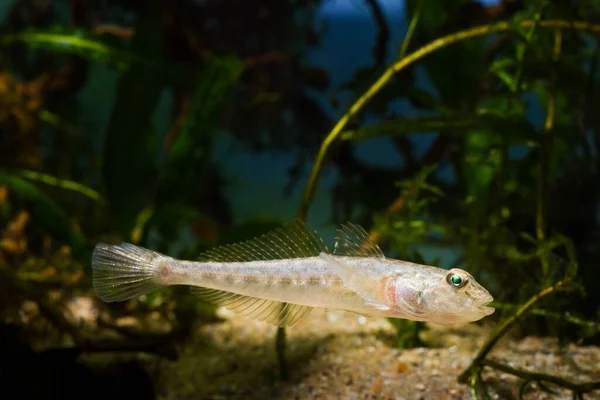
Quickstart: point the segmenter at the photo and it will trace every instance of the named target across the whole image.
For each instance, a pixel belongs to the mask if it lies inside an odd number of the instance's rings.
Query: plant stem
[[[480,364],[521,378],[528,381],[547,382],[573,391],[580,394],[600,389],[600,380],[578,383],[556,376],[537,372],[533,372],[521,370],[506,365],[494,360],[482,360]]]
[[[408,28],[402,43],[398,58],[398,59],[402,59],[406,54],[411,40],[419,20],[422,8],[423,0],[419,0],[416,6],[415,10]]]
[[[542,245],[545,240],[545,202],[547,187],[547,178],[549,165],[549,155],[551,144],[549,135],[551,135],[553,129],[555,117],[555,99],[554,86],[555,76],[553,76],[549,90],[546,119],[542,134],[544,135],[540,149],[540,159],[538,185],[536,223],[536,236],[538,245]],[[562,31],[559,29],[554,29],[554,49],[552,59],[554,64],[557,62],[561,52],[562,36]],[[540,255],[540,259],[544,279],[548,279],[550,271],[549,263],[545,252]]]
[[[570,279],[564,279],[549,287],[543,290],[529,299],[514,315],[509,318],[493,333],[479,350],[477,354],[470,364],[460,375],[457,379],[459,383],[467,383],[471,374],[472,369],[480,366],[487,355],[510,328],[520,320],[533,306],[536,303],[544,297],[565,288],[570,283]]]
[[[479,26],[441,37],[420,48],[397,62],[387,69],[373,85],[361,96],[357,100],[335,125],[323,141],[319,150],[304,191],[298,214],[299,219],[305,220],[314,194],[316,185],[327,154],[330,147],[339,136],[349,121],[359,113],[362,109],[391,79],[394,75],[428,55],[442,48],[469,39],[512,29],[516,25],[506,22],[496,24]],[[540,28],[570,29],[595,33],[600,33],[600,25],[579,21],[557,20],[543,20],[539,21],[527,20],[517,24],[522,27],[530,27],[536,24]]]
[[[600,332],[600,323],[592,321],[585,320],[581,318],[571,315],[568,313],[563,314],[541,309],[534,308],[529,311],[529,314],[563,321],[592,330],[595,332]],[[518,308],[514,305],[494,302],[489,305],[502,310],[512,310]]]
[[[275,344],[279,367],[280,377],[283,381],[288,379],[288,373],[286,359],[285,355],[286,337],[286,332],[284,327],[278,327],[276,335],[276,342]]]

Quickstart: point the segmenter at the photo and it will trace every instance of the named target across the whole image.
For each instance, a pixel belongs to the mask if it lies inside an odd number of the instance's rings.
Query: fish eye
[[[463,287],[468,283],[469,279],[466,277],[455,271],[451,271],[446,275],[446,279],[447,283],[457,288],[461,288]]]

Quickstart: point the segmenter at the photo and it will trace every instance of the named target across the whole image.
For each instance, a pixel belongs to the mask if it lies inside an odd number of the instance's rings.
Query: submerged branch
[[[564,279],[549,287],[543,290],[529,299],[516,313],[505,321],[488,339],[480,349],[470,365],[461,373],[457,379],[459,383],[467,383],[471,375],[472,370],[479,368],[486,357],[496,344],[512,326],[516,324],[533,306],[536,303],[543,298],[558,291],[566,289],[570,283],[570,279]]]
[[[550,161],[549,156],[552,146],[552,131],[554,126],[556,102],[555,83],[556,77],[554,73],[553,74],[548,91],[547,110],[545,122],[542,134],[544,136],[540,150],[540,160],[537,192],[536,233],[538,244],[541,245],[545,242],[545,204],[547,195],[548,183],[548,172]],[[559,29],[554,29],[554,49],[552,57],[553,64],[557,62],[560,56],[562,40],[562,31]],[[540,258],[544,279],[548,279],[550,268],[546,253],[541,253]]]
[[[486,359],[488,360],[482,360],[480,364],[484,366],[493,368],[502,372],[513,375],[528,381],[552,383],[553,384],[573,391],[580,394],[600,389],[600,380],[580,383],[574,382],[560,377],[542,373],[520,370],[494,360]]]
[[[278,360],[280,376],[281,380],[287,380],[288,376],[287,365],[285,356],[286,332],[284,327],[278,327],[277,329],[275,347]]]
[[[495,24],[479,26],[444,36],[437,39],[422,47],[398,61],[386,70],[374,84],[360,97],[355,102],[336,124],[323,141],[319,150],[304,191],[298,215],[300,219],[306,219],[306,215],[314,194],[316,185],[327,154],[331,145],[336,141],[346,126],[383,87],[398,73],[428,55],[440,49],[462,41],[494,33],[508,31],[517,27],[530,27],[536,24],[538,28],[567,29],[600,33],[600,25],[579,21],[557,20],[544,20],[538,21],[529,20],[516,23],[503,22]]]
[[[389,28],[383,12],[377,0],[365,0],[370,7],[378,28],[377,40],[373,50],[376,66],[382,68],[385,66],[386,52],[386,48],[389,41],[390,34],[390,30]]]
[[[533,308],[527,313],[531,315],[544,317],[564,321],[568,323],[590,329],[596,332],[600,332],[600,323],[592,321],[585,320],[576,316],[572,315],[568,313],[559,313],[546,310],[542,309]],[[514,310],[518,308],[516,305],[503,303],[494,302],[489,305],[497,309],[510,311]]]

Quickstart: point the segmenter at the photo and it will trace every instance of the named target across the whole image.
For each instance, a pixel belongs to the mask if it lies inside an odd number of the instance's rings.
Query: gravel
[[[429,347],[404,350],[395,348],[396,338],[394,329],[386,319],[360,317],[351,313],[332,311],[313,312],[310,317],[287,330],[287,351],[290,379],[284,383],[279,379],[277,359],[274,350],[275,329],[269,325],[240,318],[220,309],[223,322],[201,326],[181,349],[181,358],[175,362],[148,360],[147,365],[156,387],[159,399],[346,399],[471,399],[470,387],[456,383],[456,377],[467,367],[478,348],[489,334],[491,327],[474,324],[454,327],[428,326],[420,337]],[[600,380],[600,347],[568,345],[560,349],[556,340],[549,338],[528,337],[523,339],[503,338],[489,357],[516,368],[557,375],[575,381]],[[486,368],[483,377],[491,399],[517,399],[521,380],[510,375]],[[551,386],[555,394],[545,393],[532,383],[523,399],[571,399],[571,392]],[[586,399],[600,399],[600,391],[584,395]]]

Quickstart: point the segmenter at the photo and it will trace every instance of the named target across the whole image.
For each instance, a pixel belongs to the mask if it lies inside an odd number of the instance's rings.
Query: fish
[[[224,307],[242,316],[281,327],[291,326],[304,319],[316,308],[343,310],[371,317],[389,317],[446,325],[473,322],[492,314],[495,310],[487,305],[494,300],[489,292],[467,272],[459,268],[446,269],[388,258],[362,227],[352,223],[342,224],[336,235],[334,247],[331,253],[320,236],[302,220],[293,220],[252,240],[216,247],[204,253],[195,261],[181,260],[129,243],[114,245],[98,243],[94,249],[91,262],[93,286],[98,297],[104,302],[114,302],[132,299],[169,285],[189,285],[193,294],[210,303]]]

